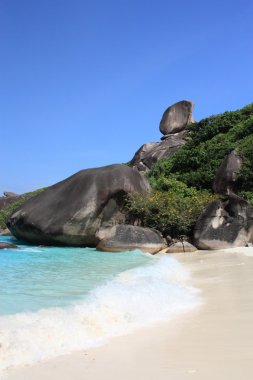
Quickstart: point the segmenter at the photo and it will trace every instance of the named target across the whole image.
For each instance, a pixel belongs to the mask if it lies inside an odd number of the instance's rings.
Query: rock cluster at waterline
[[[141,193],[149,193],[151,189],[149,184],[146,178],[136,170],[125,165],[119,165],[118,164],[98,168],[83,170],[64,180],[50,187],[43,192],[29,200],[16,211],[12,214],[7,223],[8,227],[13,234],[15,236],[35,244],[42,244],[78,246],[96,246],[99,240],[96,234],[100,228],[108,228],[120,223],[125,223],[124,202],[125,196],[130,193],[136,192]]]

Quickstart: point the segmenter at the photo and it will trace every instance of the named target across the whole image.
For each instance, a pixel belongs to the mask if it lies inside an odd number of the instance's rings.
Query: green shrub
[[[247,199],[247,200],[250,204],[251,205],[253,206],[253,192],[245,191],[243,191],[238,194],[238,195],[246,199]]]
[[[253,206],[253,103],[237,111],[224,113],[220,115],[210,117],[188,126],[188,135],[186,144],[172,156],[158,161],[151,169],[147,176],[154,191],[153,196],[140,196],[135,194],[129,198],[128,205],[130,214],[140,219],[142,225],[155,228],[161,231],[164,235],[169,234],[175,237],[182,235],[189,235],[200,213],[207,203],[217,198],[210,193],[217,170],[227,154],[236,149],[243,159],[243,166],[237,182],[238,194],[247,198]]]
[[[179,237],[182,235],[190,235],[193,227],[202,210],[208,203],[217,198],[206,191],[198,191],[197,189],[188,187],[180,181],[172,180],[167,180],[168,189],[167,191],[155,190],[152,195],[133,194],[128,197],[127,205],[130,220],[137,219],[140,221],[142,226],[147,227],[154,228],[160,231],[164,236],[169,235],[173,237]]]

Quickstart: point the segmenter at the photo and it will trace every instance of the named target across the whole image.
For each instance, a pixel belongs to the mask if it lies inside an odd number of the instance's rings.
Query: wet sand
[[[194,310],[183,315],[175,320],[156,324],[148,328],[143,328],[130,335],[114,338],[107,345],[60,357],[31,366],[11,368],[2,375],[2,379],[7,380],[125,380],[183,380],[187,379],[206,380],[253,380],[253,248],[241,248],[229,250],[219,251],[202,251],[192,254],[179,254],[174,256],[190,270],[191,274],[190,284],[201,290],[201,297],[204,303]]]

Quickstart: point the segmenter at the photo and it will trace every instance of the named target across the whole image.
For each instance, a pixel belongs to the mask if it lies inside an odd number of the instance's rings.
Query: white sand
[[[112,339],[110,343],[104,346],[58,358],[32,366],[9,369],[1,378],[5,380],[136,380],[183,380],[187,379],[208,380],[253,380],[253,248],[241,248],[229,250],[214,251],[175,255],[192,273],[191,283],[196,287],[202,290],[203,305],[193,312],[188,313],[174,321],[157,324],[151,327],[140,330],[130,335]]]

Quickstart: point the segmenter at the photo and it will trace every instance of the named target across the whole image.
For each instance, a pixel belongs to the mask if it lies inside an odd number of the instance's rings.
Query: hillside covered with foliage
[[[39,189],[32,192],[24,193],[25,197],[23,198],[18,199],[14,202],[10,204],[4,208],[0,210],[0,228],[6,228],[6,222],[10,215],[19,207],[23,204],[29,199],[40,193],[46,189],[44,188],[40,189]]]
[[[170,178],[174,178],[183,182],[188,186],[193,186],[199,189],[204,189],[211,190],[213,181],[217,170],[226,155],[235,149],[243,158],[243,166],[238,183],[238,192],[253,192],[253,103],[238,111],[228,112],[201,120],[200,122],[189,125],[188,141],[185,146],[178,150],[175,155],[167,159],[162,160],[153,166],[148,176],[151,182],[156,186],[162,183],[161,177]]]
[[[203,207],[218,196],[213,194],[212,187],[216,172],[226,155],[235,149],[243,159],[243,166],[237,184],[237,194],[246,196],[253,205],[253,103],[241,109],[209,117],[188,126],[187,143],[171,157],[159,161],[153,166],[147,175],[153,189],[153,194],[149,197],[135,195],[129,199],[128,207],[131,214],[139,216],[142,225],[155,228],[166,234],[177,237],[183,234],[190,235],[193,227]]]

